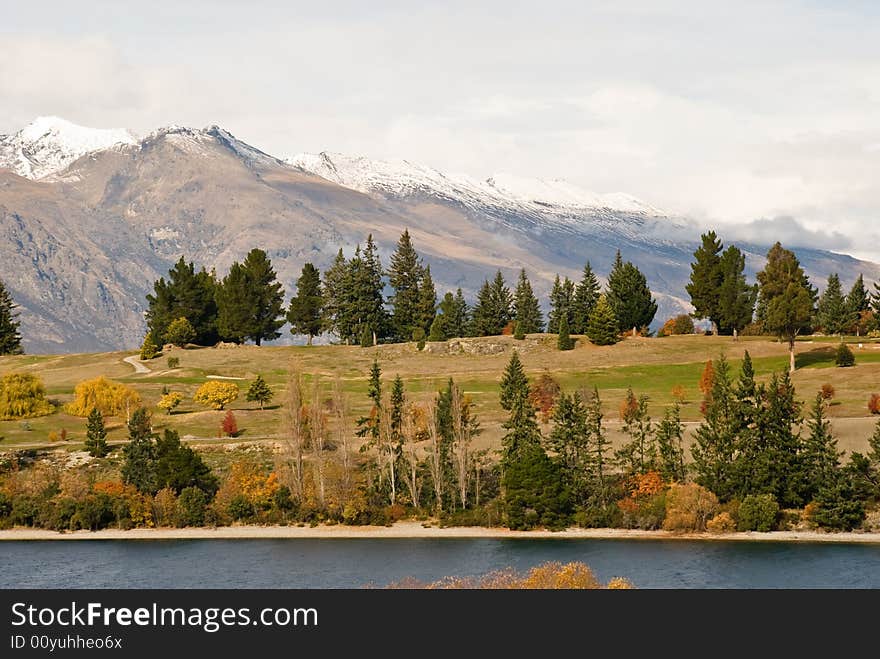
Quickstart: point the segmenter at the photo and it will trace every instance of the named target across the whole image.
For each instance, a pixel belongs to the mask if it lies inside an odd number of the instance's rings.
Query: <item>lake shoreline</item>
[[[858,533],[852,532],[830,533],[813,531],[739,532],[722,534],[702,533],[675,533],[659,530],[655,531],[627,529],[585,529],[573,528],[556,532],[540,530],[528,531],[512,531],[505,528],[424,526],[419,522],[399,522],[391,526],[348,526],[344,525],[294,526],[263,526],[249,525],[207,528],[173,528],[58,532],[49,530],[20,528],[0,531],[0,541],[129,540],[282,539],[379,539],[383,538],[412,539],[456,538],[463,539],[581,539],[676,540],[724,542],[728,541],[880,544],[880,533]]]

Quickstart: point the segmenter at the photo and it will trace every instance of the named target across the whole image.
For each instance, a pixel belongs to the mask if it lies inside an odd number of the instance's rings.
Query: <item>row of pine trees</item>
[[[235,262],[223,279],[203,268],[199,271],[182,257],[167,274],[154,283],[154,292],[147,296],[148,339],[152,345],[190,342],[205,346],[221,341],[240,343],[251,340],[257,344],[280,337],[280,328],[289,321],[292,333],[308,336],[308,341],[323,333],[331,333],[347,344],[374,345],[379,342],[440,341],[454,337],[499,335],[508,331],[520,338],[529,333],[587,334],[598,344],[614,343],[623,329],[647,330],[658,309],[642,272],[631,262],[624,262],[618,251],[604,294],[589,263],[585,265],[581,282],[556,277],[549,301],[550,311],[546,320],[524,269],[512,291],[501,272],[483,283],[472,306],[465,299],[461,288],[446,293],[439,301],[430,269],[417,253],[407,229],[401,236],[385,271],[372,235],[346,259],[341,248],[324,275],[311,263],[306,263],[297,282],[297,291],[285,310],[284,292],[265,250],[252,249],[242,263]]]

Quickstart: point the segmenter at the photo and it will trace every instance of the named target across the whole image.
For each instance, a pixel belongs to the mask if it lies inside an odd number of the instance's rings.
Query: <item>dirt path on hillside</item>
[[[122,359],[123,361],[131,365],[135,370],[135,374],[146,374],[152,372],[152,370],[143,364],[140,360],[138,355],[133,355]]]

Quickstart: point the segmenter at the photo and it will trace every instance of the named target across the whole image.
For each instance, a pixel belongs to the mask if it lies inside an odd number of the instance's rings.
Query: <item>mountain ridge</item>
[[[439,295],[460,286],[471,300],[481,284],[499,268],[512,285],[520,268],[526,268],[544,305],[556,274],[578,280],[584,263],[589,260],[604,282],[617,250],[643,270],[660,306],[655,326],[672,315],[691,310],[683,292],[700,229],[692,221],[666,213],[627,195],[597,195],[558,180],[518,179],[501,175],[483,180],[448,174],[408,161],[393,163],[328,153],[295,156],[284,160],[250,145],[216,124],[201,129],[167,125],[131,142],[119,142],[84,153],[43,177],[17,175],[7,149],[0,174],[0,260],[6,265],[3,277],[21,307],[26,350],[52,352],[135,348],[143,335],[145,298],[151,286],[181,256],[221,275],[254,246],[267,249],[289,300],[304,262],[326,269],[340,247],[348,254],[372,232],[386,266],[400,233],[408,228],[419,252],[432,268]],[[848,282],[861,272],[870,280],[880,279],[880,265],[821,250],[795,249],[811,278],[824,277],[834,269]],[[746,257],[750,278],[762,265],[767,246],[748,246]],[[33,149],[27,157],[36,168],[62,163],[54,155],[43,165]]]

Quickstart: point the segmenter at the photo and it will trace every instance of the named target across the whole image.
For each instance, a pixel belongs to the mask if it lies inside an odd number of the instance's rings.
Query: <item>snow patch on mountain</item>
[[[158,140],[165,140],[184,152],[190,154],[208,158],[220,156],[216,150],[217,145],[232,152],[248,166],[255,169],[277,167],[286,167],[285,163],[276,158],[257,149],[238,139],[228,131],[216,125],[212,125],[203,129],[198,129],[175,125],[170,125],[153,131],[140,142],[140,148],[147,148]]]
[[[21,131],[12,135],[0,135],[0,168],[6,168],[21,176],[35,180],[60,172],[83,155],[117,146],[135,144],[138,138],[126,129],[96,129],[84,127],[54,116],[38,117]]]
[[[599,209],[666,217],[665,212],[626,194],[599,194],[585,190],[562,179],[523,178],[507,174],[497,174],[483,181],[464,175],[447,175],[427,166],[405,160],[395,161],[372,160],[367,158],[336,153],[323,152],[318,154],[300,154],[285,160],[288,165],[319,176],[344,186],[366,193],[379,193],[391,196],[405,196],[427,192],[461,201],[481,201],[490,204],[537,205],[562,209]]]
[[[692,238],[694,228],[691,223],[625,194],[600,194],[588,191],[566,181],[558,179],[523,178],[501,173],[483,181],[461,174],[445,174],[433,168],[406,160],[384,161],[336,153],[323,152],[318,154],[303,153],[285,160],[289,166],[363,193],[401,199],[426,197],[458,204],[481,214],[486,214],[506,223],[512,218],[526,219],[536,229],[553,225],[556,229],[580,234],[606,230],[632,240],[650,240],[660,243]]]

